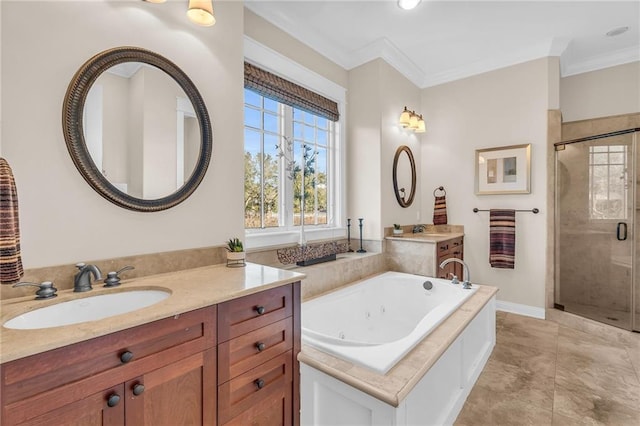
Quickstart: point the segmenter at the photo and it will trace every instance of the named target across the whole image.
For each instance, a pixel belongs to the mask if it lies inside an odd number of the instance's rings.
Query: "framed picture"
[[[530,193],[530,158],[531,144],[517,145],[476,150],[475,161],[476,170],[475,179],[475,191],[476,195]]]

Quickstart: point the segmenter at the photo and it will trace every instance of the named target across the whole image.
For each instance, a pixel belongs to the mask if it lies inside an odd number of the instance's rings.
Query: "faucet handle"
[[[77,263],[75,266],[79,269],[77,270],[82,270],[86,265],[85,263],[81,262],[82,263]]]
[[[45,281],[39,284],[28,282],[19,282],[11,287],[34,286],[40,288],[36,293],[35,299],[39,300],[44,299],[52,298],[57,296],[57,288],[53,286],[53,282],[49,281]]]
[[[119,286],[121,278],[120,279],[119,274],[125,271],[135,269],[133,266],[126,266],[117,271],[114,271],[108,272],[107,277],[104,281],[105,285],[102,287],[112,287]]]
[[[454,284],[459,284],[460,282],[458,278],[455,274],[451,273],[448,274],[452,276],[451,283]]]

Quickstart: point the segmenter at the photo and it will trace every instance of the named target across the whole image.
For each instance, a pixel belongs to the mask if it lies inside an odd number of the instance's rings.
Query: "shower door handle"
[[[623,222],[618,222],[617,227],[617,240],[622,241],[626,240],[627,238],[627,224]]]

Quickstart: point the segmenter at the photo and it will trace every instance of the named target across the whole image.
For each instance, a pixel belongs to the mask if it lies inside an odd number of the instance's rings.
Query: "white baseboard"
[[[545,319],[545,309],[527,305],[504,301],[496,300],[496,309],[500,311],[508,312],[541,319]]]

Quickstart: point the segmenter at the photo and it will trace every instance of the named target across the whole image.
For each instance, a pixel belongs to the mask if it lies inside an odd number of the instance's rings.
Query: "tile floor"
[[[590,334],[549,321],[540,320],[498,311],[496,346],[484,370],[468,398],[455,424],[459,426],[476,425],[529,425],[542,426],[605,425],[640,426],[640,334],[630,332],[623,341]]]

